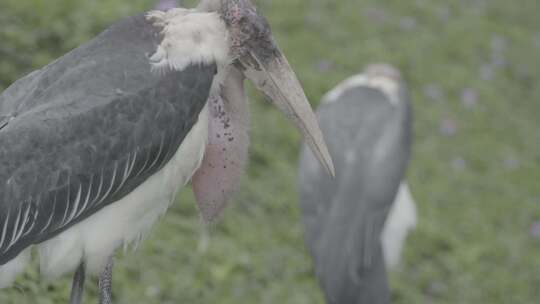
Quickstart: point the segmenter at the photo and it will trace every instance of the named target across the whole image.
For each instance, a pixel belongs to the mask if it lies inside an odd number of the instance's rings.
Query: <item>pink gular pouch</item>
[[[244,76],[234,68],[221,87],[221,95],[211,97],[208,104],[209,110],[209,120],[208,141],[202,163],[192,178],[192,185],[201,215],[206,222],[211,222],[219,216],[237,189],[248,160],[249,134],[249,111],[243,85]]]

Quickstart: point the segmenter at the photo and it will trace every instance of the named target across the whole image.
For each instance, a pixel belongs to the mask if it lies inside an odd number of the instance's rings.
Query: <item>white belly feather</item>
[[[117,248],[139,240],[149,231],[154,223],[164,214],[175,197],[180,187],[186,184],[200,165],[203,157],[208,135],[208,111],[206,105],[199,116],[199,120],[187,135],[174,156],[163,168],[122,199],[102,209],[87,219],[73,226],[56,237],[38,245],[40,260],[41,273],[50,278],[75,270],[83,258],[86,262],[88,272],[94,274],[99,273]],[[28,261],[29,247],[12,261],[0,267],[0,288],[9,285],[16,275],[23,270]]]
[[[390,270],[394,270],[399,264],[402,252],[407,236],[417,225],[417,212],[415,202],[410,192],[408,185],[406,181],[402,181],[396,197],[388,215],[385,225],[382,232],[381,239],[386,267]]]

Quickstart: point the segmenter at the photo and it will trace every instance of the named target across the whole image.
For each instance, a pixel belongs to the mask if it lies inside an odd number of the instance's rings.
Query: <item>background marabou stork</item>
[[[390,297],[385,266],[390,268],[397,265],[403,243],[409,230],[416,225],[416,208],[404,178],[412,143],[412,116],[408,93],[397,70],[387,65],[372,65],[362,74],[349,78],[327,94],[317,112],[322,131],[326,137],[330,153],[335,162],[337,175],[333,180],[321,175],[322,171],[313,154],[304,146],[301,158],[299,182],[307,245],[314,259],[316,272],[329,304],[389,303]]]
[[[314,115],[295,75],[273,38],[268,23],[248,0],[202,0],[195,9],[173,9],[166,12],[156,11],[125,19],[112,26],[88,43],[72,51],[45,67],[17,81],[0,95],[0,287],[7,287],[24,268],[30,258],[30,249],[34,244],[39,251],[41,272],[53,277],[75,270],[71,299],[72,303],[80,303],[86,273],[99,274],[100,303],[111,303],[112,261],[116,248],[139,240],[166,210],[180,188],[192,179],[202,216],[209,221],[219,213],[230,196],[246,164],[248,139],[248,112],[243,83],[246,76],[297,126],[329,173],[333,175],[333,166]]]

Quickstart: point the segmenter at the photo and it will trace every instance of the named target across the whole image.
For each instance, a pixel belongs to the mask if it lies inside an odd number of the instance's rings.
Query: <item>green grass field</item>
[[[409,239],[402,268],[392,274],[394,303],[540,303],[540,237],[531,232],[531,227],[540,219],[540,5],[537,0],[432,0],[311,0],[259,0],[259,5],[269,18],[279,42],[295,68],[311,101],[316,105],[322,94],[344,78],[359,71],[370,62],[389,62],[399,67],[410,85],[415,109],[416,144],[408,176],[412,192],[419,204],[420,226]],[[178,201],[137,251],[118,257],[114,283],[115,303],[276,303],[305,304],[324,303],[313,274],[313,267],[304,247],[296,187],[299,136],[281,115],[251,90],[253,114],[251,164],[240,192],[219,223],[206,228],[201,224],[190,189],[185,189]],[[152,7],[151,0],[107,0],[85,1],[57,0],[0,0],[0,89],[31,70],[40,67],[92,37],[117,19]],[[16,287],[0,291],[0,304],[67,303],[70,285],[70,277],[54,282],[40,282],[35,263],[17,282]],[[95,283],[89,282],[86,303],[97,303]]]

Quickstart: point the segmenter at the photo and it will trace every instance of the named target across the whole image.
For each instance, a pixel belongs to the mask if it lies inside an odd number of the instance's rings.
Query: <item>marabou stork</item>
[[[317,164],[313,154],[304,147],[301,156],[299,179],[300,199],[304,222],[306,244],[313,257],[317,276],[329,304],[389,303],[389,291],[385,267],[396,266],[407,231],[416,225],[416,210],[404,178],[412,142],[412,116],[408,93],[398,71],[389,65],[378,64],[368,67],[365,73],[350,78],[339,85],[325,96],[317,112],[319,122],[338,173],[333,180],[320,175],[322,167]]]
[[[125,19],[113,25],[89,42],[73,50],[47,66],[15,82],[0,95],[0,287],[8,287],[29,261],[31,247],[38,247],[41,272],[50,278],[75,270],[70,303],[80,303],[86,273],[99,275],[100,303],[111,303],[112,260],[117,248],[140,240],[170,205],[179,189],[191,180],[202,215],[207,221],[217,215],[234,190],[246,163],[248,142],[248,109],[243,84],[247,77],[295,124],[329,173],[334,174],[333,166],[315,117],[298,80],[276,43],[266,20],[248,0],[202,0],[196,8],[155,11]]]

